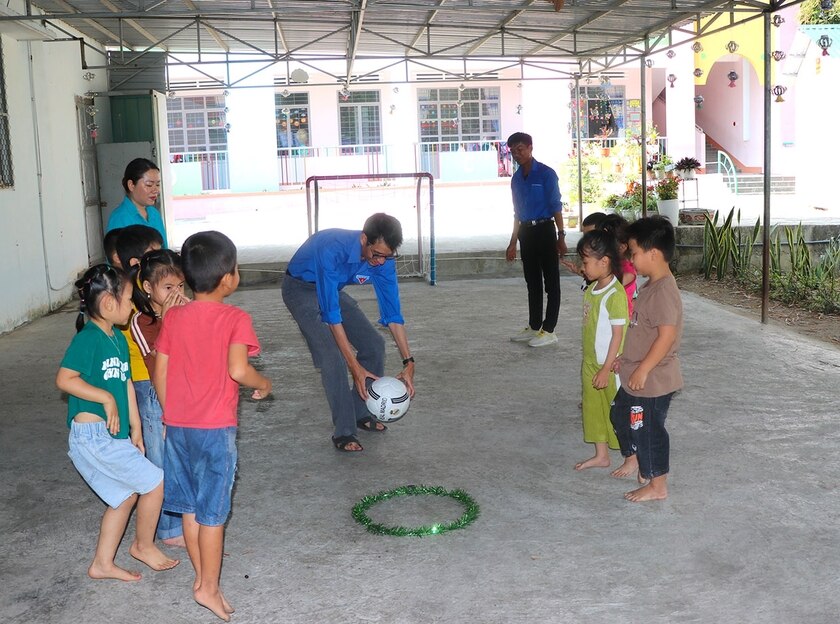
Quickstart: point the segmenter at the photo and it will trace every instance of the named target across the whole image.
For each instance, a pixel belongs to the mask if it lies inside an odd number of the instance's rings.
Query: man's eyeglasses
[[[371,254],[372,259],[381,259],[385,260],[390,259],[396,259],[400,257],[398,253],[389,254],[387,255],[379,253],[380,252],[373,251]]]

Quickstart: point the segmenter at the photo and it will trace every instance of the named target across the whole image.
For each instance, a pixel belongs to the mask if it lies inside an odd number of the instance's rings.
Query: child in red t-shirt
[[[272,391],[271,381],[257,372],[248,360],[248,355],[256,355],[260,349],[249,314],[222,301],[235,291],[239,283],[236,248],[230,239],[220,232],[208,231],[194,234],[185,241],[181,251],[183,273],[195,296],[194,301],[170,309],[155,345],[157,353],[155,367],[154,384],[164,410],[163,418],[166,429],[164,460],[164,509],[182,514],[184,538],[196,575],[193,587],[194,600],[227,622],[233,610],[219,587],[224,535],[224,524],[230,512],[232,490],[237,458],[236,437],[239,384],[254,388],[253,399],[263,399]]]

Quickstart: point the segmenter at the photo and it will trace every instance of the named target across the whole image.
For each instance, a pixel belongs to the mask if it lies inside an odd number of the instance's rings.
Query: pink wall
[[[658,92],[653,92],[652,96],[653,100],[652,105],[652,123],[655,125],[660,136],[667,137],[668,130],[667,127],[666,102],[663,100],[658,98]]]
[[[761,167],[763,156],[763,110],[762,89],[755,71],[748,63],[736,62],[716,62],[709,73],[706,85],[696,87],[696,91],[705,98],[703,108],[696,111],[697,124],[702,127],[706,134],[747,167]],[[735,82],[735,87],[730,88],[727,74],[733,70],[740,76]]]

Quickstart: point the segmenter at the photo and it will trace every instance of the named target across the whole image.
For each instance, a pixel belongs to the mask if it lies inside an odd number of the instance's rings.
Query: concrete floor
[[[580,293],[576,279],[564,278],[559,347],[536,350],[508,342],[507,335],[524,324],[525,288],[521,278],[403,284],[403,304],[417,365],[418,393],[407,416],[384,435],[360,434],[367,450],[358,457],[336,453],[328,441],[331,429],[320,385],[303,341],[275,289],[241,291],[230,300],[252,313],[264,350],[258,365],[275,380],[274,401],[256,404],[243,396],[239,440],[240,467],[228,529],[222,582],[237,623],[425,622],[758,623],[836,622],[840,599],[834,588],[840,561],[838,479],[837,385],[840,351],[774,327],[766,327],[685,292],[686,322],[682,356],[687,387],[672,403],[669,421],[672,444],[671,497],[666,501],[633,505],[621,497],[632,484],[611,479],[603,469],[577,473],[571,467],[592,451],[582,440],[579,412]],[[219,622],[191,600],[189,563],[131,584],[89,580],[84,574],[94,549],[102,506],[74,470],[66,454],[65,404],[52,383],[57,365],[73,333],[73,310],[51,315],[0,338],[0,621],[6,623]],[[360,497],[404,484],[422,484],[464,489],[478,501],[482,514],[471,527],[436,537],[398,538],[369,534],[349,516]],[[445,500],[388,502],[370,511],[378,521],[411,525],[453,519],[461,509]],[[126,549],[134,531],[131,523],[117,562],[133,566]],[[371,312],[375,306],[371,289],[352,290]],[[388,370],[398,371],[398,353],[390,349]]]

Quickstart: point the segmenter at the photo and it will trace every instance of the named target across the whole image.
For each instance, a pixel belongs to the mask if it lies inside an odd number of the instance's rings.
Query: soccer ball
[[[368,385],[368,397],[366,404],[369,411],[377,420],[387,423],[396,421],[403,417],[409,408],[410,398],[406,386],[399,379],[392,377],[382,377]]]

